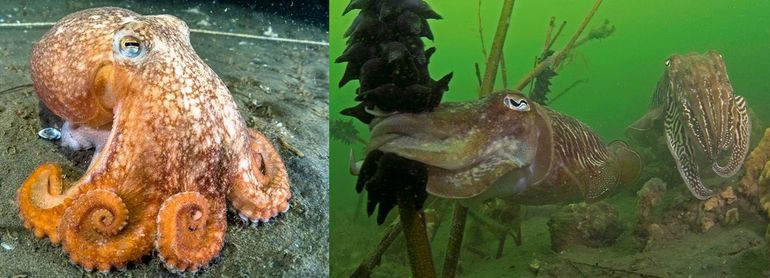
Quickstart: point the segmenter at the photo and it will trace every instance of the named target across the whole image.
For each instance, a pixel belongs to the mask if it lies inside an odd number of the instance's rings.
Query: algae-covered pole
[[[485,73],[481,89],[478,96],[483,96],[492,92],[494,85],[495,78],[497,74],[497,69],[501,59],[503,46],[509,27],[514,4],[515,0],[505,0],[501,13],[500,20],[498,24],[494,40],[491,48],[491,52],[487,59]]]
[[[455,202],[453,212],[453,216],[449,241],[443,269],[443,277],[448,278],[454,277],[457,268],[460,255],[460,251],[463,239],[468,210],[466,207],[462,206],[459,202]]]
[[[417,207],[410,197],[406,196],[399,196],[397,200],[399,208],[399,214],[401,218],[401,222],[407,244],[407,251],[410,259],[410,263],[414,277],[423,278],[432,277],[436,277],[432,259],[431,251],[422,213]]]
[[[595,13],[598,9],[602,1],[603,0],[597,0],[591,11],[586,16],[574,35],[563,49],[543,61],[535,68],[524,77],[514,86],[514,90],[522,90],[532,79],[549,66],[558,64],[571,50],[582,32],[588,24]]]
[[[382,256],[402,231],[402,227],[400,219],[395,219],[385,231],[382,238],[375,248],[365,261],[361,263],[351,277],[370,277],[374,268],[380,264]]]

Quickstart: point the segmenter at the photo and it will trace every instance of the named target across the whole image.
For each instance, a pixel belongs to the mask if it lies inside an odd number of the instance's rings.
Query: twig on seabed
[[[304,157],[304,154],[295,147],[286,141],[283,137],[279,136],[278,137],[279,144],[286,149],[292,153],[296,156],[300,157],[300,158]]]
[[[589,267],[596,268],[607,271],[616,272],[621,272],[621,273],[637,275],[641,277],[648,277],[650,278],[661,277],[656,275],[638,272],[631,270],[615,268],[610,267],[602,266],[597,263],[598,264],[592,264],[574,261],[567,259],[564,260],[571,264],[575,266],[575,264]]]

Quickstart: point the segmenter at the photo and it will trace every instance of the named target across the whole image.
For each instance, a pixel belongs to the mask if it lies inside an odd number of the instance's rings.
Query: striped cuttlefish
[[[376,150],[393,153],[399,156],[425,164],[428,168],[427,192],[438,197],[468,200],[472,202],[498,198],[531,205],[546,204],[579,199],[590,201],[598,200],[609,195],[621,186],[633,183],[639,175],[641,168],[641,158],[621,141],[604,144],[599,136],[586,125],[573,118],[539,105],[517,92],[503,91],[472,102],[444,103],[431,112],[415,113],[399,113],[377,118],[371,123],[371,141],[367,148],[367,153]],[[357,165],[351,165],[354,173]]]
[[[734,94],[722,57],[719,53],[710,51],[703,54],[695,53],[684,55],[675,55],[666,60],[666,70],[659,81],[648,112],[627,130],[627,135],[643,144],[654,146],[658,138],[664,137],[667,146],[687,187],[696,198],[703,200],[713,195],[713,191],[704,185],[699,164],[704,160],[711,165],[713,172],[722,177],[731,177],[741,168],[748,151],[751,122],[747,113],[747,105],[744,98]]]

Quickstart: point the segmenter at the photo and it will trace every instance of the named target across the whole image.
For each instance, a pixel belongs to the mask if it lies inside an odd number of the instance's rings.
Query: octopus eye
[[[120,54],[125,57],[129,58],[133,58],[137,57],[141,54],[143,49],[141,41],[135,37],[131,36],[126,36],[121,38],[119,42],[118,48]]]
[[[671,64],[671,59],[667,59],[665,63],[667,65],[665,66],[670,66]]]
[[[509,108],[516,111],[529,111],[530,107],[526,99],[519,99],[518,101],[514,99],[509,96],[505,96],[504,100],[504,104]]]

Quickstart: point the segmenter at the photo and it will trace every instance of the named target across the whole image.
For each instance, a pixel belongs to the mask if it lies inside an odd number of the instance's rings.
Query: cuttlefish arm
[[[729,150],[729,158],[724,166],[720,165],[718,161],[714,161],[712,164],[712,170],[719,175],[723,177],[729,177],[734,175],[741,167],[748,152],[751,123],[748,113],[746,103],[744,98],[740,96],[734,96],[735,101],[735,105],[731,107],[730,116],[732,119],[736,119],[735,124],[736,125],[734,130],[732,130],[733,134],[728,138],[736,138],[731,147],[723,146],[719,148],[724,151]]]
[[[639,159],[634,155],[622,155],[625,150],[634,153],[623,146],[608,149],[588,127],[578,121],[540,106],[516,92],[502,92],[474,102],[443,104],[432,112],[416,114],[399,114],[372,121],[372,142],[368,147],[368,151],[378,150],[392,153],[428,165],[429,175],[426,189],[430,194],[445,198],[483,200],[491,198],[512,198],[523,203],[534,204],[554,202],[581,197],[590,200],[601,198],[618,185],[632,179],[625,176],[638,175]],[[626,161],[627,156],[635,160],[636,164]],[[628,167],[636,170],[627,171]]]
[[[693,146],[680,119],[681,116],[678,107],[672,103],[667,106],[667,114],[664,123],[664,131],[668,148],[673,157],[678,169],[688,188],[695,197],[699,199],[704,200],[715,194],[712,190],[706,187],[702,182],[699,175],[699,167],[694,154]]]

